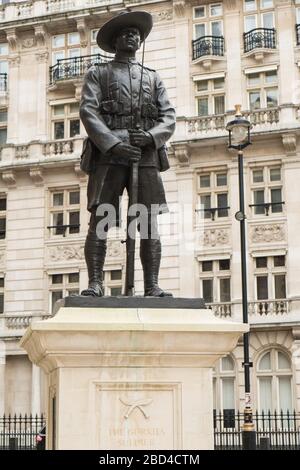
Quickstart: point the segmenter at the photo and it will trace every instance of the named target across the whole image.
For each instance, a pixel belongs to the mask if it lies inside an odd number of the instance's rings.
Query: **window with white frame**
[[[0,275],[0,314],[4,313],[4,277]]]
[[[197,176],[198,182],[198,207],[197,211],[200,216],[206,219],[222,219],[228,216],[228,212],[229,208],[228,203],[228,192],[227,171],[220,170],[215,172],[203,172]]]
[[[0,109],[0,146],[3,145],[5,145],[7,141],[7,109]]]
[[[297,7],[296,10],[296,24],[300,24],[300,7]]]
[[[223,302],[231,302],[231,282],[230,259],[222,259],[220,260],[205,260],[200,262],[200,284],[201,296],[205,301],[206,303]]]
[[[6,195],[2,194],[0,194],[0,240],[3,239],[5,239],[6,235],[6,204],[7,200],[6,199]]]
[[[49,302],[49,311],[54,314],[54,307],[56,301],[61,299],[66,296],[77,295],[79,294],[79,272],[72,272],[70,273],[58,273],[50,275],[49,284],[49,291],[50,295]]]
[[[256,300],[281,299],[286,299],[286,257],[283,255],[277,255],[273,256],[259,256],[254,258],[254,271],[256,295]]]
[[[274,348],[270,350],[262,353],[257,363],[257,372],[258,401],[260,411],[268,412],[269,411],[274,412],[274,411],[287,413],[287,411],[291,412],[293,409],[292,382],[292,375],[291,362],[288,354],[275,348]]]
[[[244,0],[244,31],[247,32],[257,28],[264,28],[269,29],[274,28],[275,23],[274,14],[274,7],[273,0]]]
[[[76,234],[80,233],[80,189],[75,187],[76,188],[51,190],[50,195],[50,209],[49,213],[50,221],[49,228],[52,236],[61,236]]]
[[[8,74],[8,60],[9,50],[8,43],[0,43],[0,74]]]
[[[278,106],[278,83],[277,70],[268,71],[259,73],[251,73],[247,75],[248,105],[251,111],[258,109],[276,107]]]
[[[98,45],[96,40],[99,29],[92,29],[90,35],[91,45],[90,50],[92,55],[96,54],[100,54],[105,57],[110,58],[112,57],[112,54],[108,53],[100,48]]]
[[[79,102],[72,102],[65,104],[57,104],[51,106],[51,115],[52,137],[55,140],[65,139],[75,137],[76,135],[80,135]]]
[[[122,294],[122,269],[114,269],[116,270],[105,271],[104,274],[103,284],[104,288],[104,294],[110,296],[118,296]]]
[[[222,18],[223,14],[223,7],[222,3],[214,3],[206,5],[194,7],[193,11],[194,29],[194,39],[198,39],[205,36],[213,36],[218,37],[223,36],[223,22]]]
[[[56,64],[58,60],[69,58],[79,57],[81,53],[80,48],[80,37],[79,32],[71,32],[69,33],[56,35],[52,37],[52,65]]]
[[[219,360],[213,371],[213,396],[215,415],[218,420],[218,413],[222,412],[223,426],[224,428],[234,427],[235,412],[236,404],[236,395],[235,391],[236,383],[236,376],[235,363],[233,359],[229,354]]]
[[[225,77],[218,77],[220,78],[215,78],[195,81],[196,110],[197,116],[219,115],[225,113]]]
[[[270,166],[266,167],[252,169],[251,174],[251,182],[252,204],[250,204],[253,210],[253,215],[268,215],[279,214],[283,212],[283,206],[284,202],[282,196],[282,175],[281,166]]]

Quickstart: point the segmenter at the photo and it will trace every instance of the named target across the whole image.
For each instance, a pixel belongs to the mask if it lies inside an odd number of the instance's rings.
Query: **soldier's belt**
[[[107,123],[111,130],[118,129],[132,129],[136,127],[137,121],[136,123],[136,118],[132,116],[123,116],[116,115],[112,116],[109,116],[108,122]],[[144,130],[147,130],[154,126],[154,122],[152,119],[146,118],[141,118],[138,123],[140,127]]]

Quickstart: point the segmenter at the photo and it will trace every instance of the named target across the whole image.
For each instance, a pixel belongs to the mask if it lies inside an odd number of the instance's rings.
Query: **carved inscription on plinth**
[[[181,431],[181,393],[180,384],[176,383],[120,383],[96,383],[96,401],[95,399],[97,447],[101,449],[178,449],[182,447]]]

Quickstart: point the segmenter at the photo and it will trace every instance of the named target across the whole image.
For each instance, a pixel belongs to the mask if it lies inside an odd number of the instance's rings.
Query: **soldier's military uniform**
[[[129,163],[124,159],[110,155],[110,149],[120,142],[129,142],[129,134],[128,129],[133,129],[138,125],[144,130],[149,132],[153,139],[153,145],[142,149],[142,155],[139,165],[139,187],[138,202],[145,204],[149,209],[151,204],[160,204],[162,212],[166,210],[166,203],[164,190],[159,172],[169,168],[167,155],[164,149],[164,144],[173,133],[175,124],[175,111],[168,99],[166,91],[158,75],[155,71],[145,67],[142,74],[142,66],[134,59],[126,60],[114,60],[106,64],[102,64],[91,67],[86,76],[82,92],[82,97],[80,109],[80,116],[88,133],[92,138],[95,145],[91,162],[90,174],[88,188],[88,210],[91,211],[101,203],[115,203],[122,194],[130,173],[119,168],[117,170],[111,166],[129,167]],[[143,75],[140,105],[139,97],[141,77]],[[110,183],[104,192],[103,189],[108,176]]]
[[[96,209],[101,204],[114,204],[118,216],[119,197],[129,185],[130,169],[128,160],[114,156],[110,151],[121,142],[130,144],[129,129],[141,128],[152,136],[152,144],[141,148],[141,158],[139,162],[138,187],[138,202],[145,205],[150,211],[152,204],[160,206],[159,212],[165,212],[167,208],[160,172],[169,168],[168,159],[163,146],[175,130],[175,111],[168,99],[165,87],[157,74],[154,70],[144,67],[133,58],[116,58],[110,62],[93,66],[87,72],[84,82],[80,110],[80,116],[89,137],[83,152],[82,167],[89,173],[88,192],[88,209],[91,213],[90,225],[85,247],[85,253],[89,276],[89,285],[102,281],[102,272],[106,249],[106,240],[97,238],[96,227],[99,220],[96,215]],[[157,287],[157,282],[161,253],[160,239],[141,240],[141,259],[144,271],[145,295],[164,295],[163,291]],[[143,12],[131,12],[123,15],[139,21],[145,16],[147,21],[150,14]],[[83,295],[93,295],[93,290],[88,289]],[[139,100],[141,81],[142,79],[141,95]],[[148,24],[148,34],[151,28]]]

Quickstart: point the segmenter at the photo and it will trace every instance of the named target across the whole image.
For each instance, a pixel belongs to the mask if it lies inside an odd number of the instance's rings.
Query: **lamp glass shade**
[[[240,145],[244,143],[248,138],[248,128],[242,125],[237,125],[233,127],[231,131],[231,136],[232,144],[235,145]]]

